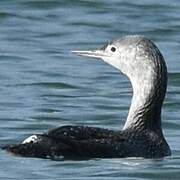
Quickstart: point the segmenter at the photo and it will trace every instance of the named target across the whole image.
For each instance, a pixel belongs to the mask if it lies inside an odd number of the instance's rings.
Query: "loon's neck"
[[[131,104],[126,122],[123,129],[127,129],[131,128],[140,130],[145,129],[154,131],[157,133],[162,135],[161,122],[161,110],[163,101],[165,96],[167,84],[167,72],[166,65],[163,58],[161,54],[159,54],[159,56],[156,60],[151,66],[147,67],[146,72],[135,76],[133,73],[129,76],[133,89],[133,95]]]

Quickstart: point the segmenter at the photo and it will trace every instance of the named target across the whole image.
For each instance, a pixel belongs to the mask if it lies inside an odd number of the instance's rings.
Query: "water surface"
[[[18,143],[31,134],[39,133],[58,126],[71,124],[104,127],[118,130],[123,127],[131,100],[132,90],[128,79],[113,68],[100,61],[89,58],[75,56],[69,50],[94,48],[101,46],[113,38],[130,34],[141,34],[149,37],[156,43],[162,52],[167,63],[169,80],[167,95],[163,106],[162,123],[165,136],[172,149],[172,156],[161,160],[153,160],[136,158],[118,159],[94,159],[86,161],[56,161],[32,158],[15,157],[0,150],[0,179],[102,179],[180,179],[180,115],[179,111],[180,103],[180,65],[179,61],[180,55],[179,51],[180,47],[180,2],[176,0],[171,2],[166,0],[154,1],[136,0],[132,1],[128,0],[98,0],[81,0],[0,0],[0,83],[0,144]]]

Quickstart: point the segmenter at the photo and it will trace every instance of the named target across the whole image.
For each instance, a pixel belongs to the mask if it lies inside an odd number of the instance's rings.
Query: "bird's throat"
[[[128,115],[127,120],[123,128],[124,129],[134,128],[141,129],[147,129],[159,132],[161,133],[161,109],[163,101],[165,96],[167,84],[166,69],[166,67],[162,67],[158,68],[155,69],[159,70],[156,72],[152,71],[148,73],[147,71],[146,76],[135,77],[131,77],[130,79],[132,84],[133,90],[133,95]]]

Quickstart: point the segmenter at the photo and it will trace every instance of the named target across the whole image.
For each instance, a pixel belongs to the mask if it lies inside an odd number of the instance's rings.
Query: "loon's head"
[[[127,76],[128,76],[132,83],[135,81],[137,83],[141,77],[148,74],[148,78],[153,77],[151,74],[154,74],[156,63],[155,59],[153,57],[154,53],[160,53],[156,47],[152,44],[150,40],[149,40],[143,36],[137,35],[133,35],[129,36],[126,36],[122,38],[116,39],[107,44],[101,48],[100,49],[84,51],[72,51],[82,56],[86,56],[98,58],[102,59],[102,60],[118,69]],[[142,73],[145,72],[147,73]]]

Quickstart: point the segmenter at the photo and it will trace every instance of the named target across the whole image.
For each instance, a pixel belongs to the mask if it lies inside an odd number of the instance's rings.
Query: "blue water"
[[[71,124],[103,127],[117,130],[122,128],[127,115],[132,93],[131,86],[128,79],[113,68],[101,61],[89,58],[75,56],[69,50],[86,49],[99,47],[113,38],[131,34],[142,34],[153,40],[158,46],[163,54],[168,66],[168,92],[163,106],[162,123],[165,136],[172,149],[172,156],[161,160],[139,159],[134,158],[120,159],[94,159],[86,161],[55,161],[42,159],[17,157],[0,150],[0,179],[96,179],[180,179],[180,82],[180,12],[180,1],[176,0],[171,1],[165,0],[156,1],[136,0],[132,1],[128,0],[90,0],[0,0],[0,112],[0,145],[19,142],[31,134],[45,132],[49,129],[59,126]]]

